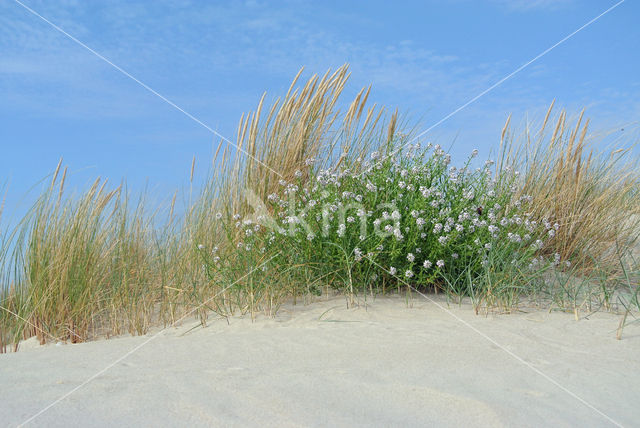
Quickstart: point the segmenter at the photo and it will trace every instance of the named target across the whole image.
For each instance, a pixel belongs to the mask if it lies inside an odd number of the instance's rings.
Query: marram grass
[[[0,263],[3,275],[0,287],[0,351],[16,350],[20,340],[36,335],[42,343],[53,341],[77,342],[124,333],[145,334],[152,325],[170,325],[189,313],[205,324],[212,313],[226,317],[238,313],[273,315],[284,301],[331,292],[343,293],[351,304],[361,297],[393,292],[444,292],[453,299],[470,298],[476,308],[512,310],[525,300],[579,313],[603,308],[623,311],[619,334],[638,308],[638,266],[634,259],[640,215],[638,164],[628,151],[597,152],[581,116],[571,128],[563,111],[549,132],[550,110],[538,134],[514,138],[505,125],[502,150],[496,161],[477,162],[475,150],[465,164],[455,166],[441,147],[414,140],[397,115],[368,104],[370,88],[364,88],[344,110],[339,110],[340,96],[349,76],[346,66],[298,85],[299,72],[286,95],[267,106],[263,95],[255,112],[241,117],[236,138],[239,150],[221,141],[209,177],[190,198],[183,215],[176,215],[176,194],[164,213],[149,210],[144,195],[135,200],[123,185],[114,188],[100,178],[82,195],[68,195],[65,189],[66,170],[60,164],[35,204],[15,229],[3,231],[0,242]]]

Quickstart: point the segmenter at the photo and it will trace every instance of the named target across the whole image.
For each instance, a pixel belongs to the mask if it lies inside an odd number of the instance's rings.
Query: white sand
[[[430,302],[418,297],[409,309],[401,298],[379,298],[364,308],[347,309],[343,297],[307,306],[284,307],[275,320],[262,317],[253,324],[247,317],[231,319],[231,326],[221,320],[183,335],[194,323],[165,331],[120,362],[30,422],[28,426],[365,426],[612,426],[611,421]],[[576,322],[572,314],[535,312],[525,314],[477,316],[467,307],[451,306],[453,313],[623,426],[640,425],[640,325],[627,326],[622,341],[614,339],[619,317],[602,312]],[[153,336],[127,337],[73,345],[39,347],[14,354],[0,355],[0,425],[16,426]]]

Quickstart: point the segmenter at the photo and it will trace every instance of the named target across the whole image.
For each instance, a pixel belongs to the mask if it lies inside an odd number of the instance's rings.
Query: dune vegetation
[[[464,164],[455,166],[443,148],[419,139],[397,114],[368,103],[370,88],[363,88],[345,110],[337,108],[349,74],[346,66],[299,84],[299,72],[286,95],[267,106],[263,95],[255,112],[241,118],[234,146],[222,140],[216,152],[214,166],[205,183],[193,183],[197,190],[185,210],[176,210],[176,196],[165,211],[149,210],[144,195],[134,198],[123,185],[115,188],[99,178],[80,196],[65,193],[66,168],[60,163],[37,201],[16,227],[2,232],[0,244],[0,351],[16,350],[20,340],[36,335],[42,343],[53,341],[77,342],[125,333],[146,334],[152,326],[168,326],[188,317],[197,317],[203,325],[212,314],[227,317],[237,313],[273,315],[286,300],[307,300],[324,293],[342,293],[350,306],[385,293],[445,293],[454,301],[469,297],[477,311],[494,309],[508,312],[529,304],[573,312],[577,318],[596,310],[616,311],[622,317],[619,331],[637,315],[640,272],[636,258],[640,222],[640,169],[630,150],[601,150],[582,115],[571,124],[565,112],[554,115],[552,104],[539,130],[515,135],[506,122],[497,159],[482,161],[475,150]]]

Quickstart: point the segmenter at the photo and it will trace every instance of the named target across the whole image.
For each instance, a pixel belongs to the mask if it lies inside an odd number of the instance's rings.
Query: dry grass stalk
[[[629,157],[631,148],[600,152],[596,149],[598,141],[588,137],[588,120],[583,123],[584,111],[579,115],[571,131],[567,131],[568,127],[566,112],[562,111],[557,117],[552,135],[548,139],[545,130],[553,107],[553,103],[547,113],[539,132],[533,136],[528,132],[518,141],[513,141],[513,136],[507,135],[508,121],[503,132],[503,143],[501,149],[502,163],[499,168],[509,165],[520,171],[523,185],[521,193],[533,196],[532,214],[540,221],[546,218],[558,222],[561,226],[552,245],[547,248],[548,253],[558,253],[563,260],[569,260],[587,272],[596,265],[612,273],[619,273],[619,254],[615,252],[616,244],[623,253],[629,252],[637,242],[640,223],[640,200],[637,196],[640,183],[638,179],[638,159]]]

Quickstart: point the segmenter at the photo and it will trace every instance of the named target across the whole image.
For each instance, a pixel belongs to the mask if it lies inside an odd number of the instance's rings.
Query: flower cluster
[[[463,167],[450,166],[451,158],[439,145],[422,148],[417,143],[397,152],[392,145],[370,154],[370,159],[341,159],[341,168],[313,169],[313,162],[306,162],[310,170],[295,175],[294,182],[280,181],[280,192],[270,194],[266,201],[277,227],[262,231],[260,224],[237,218],[235,226],[243,230],[245,245],[258,238],[260,248],[290,248],[289,257],[297,259],[299,265],[314,266],[331,282],[331,277],[345,278],[344,270],[348,269],[350,276],[365,284],[375,275],[378,282],[390,277],[400,277],[417,285],[433,283],[443,279],[454,280],[467,271],[474,279],[497,263],[534,269],[542,263],[535,255],[547,239],[552,239],[559,226],[546,220],[539,224],[526,213],[529,196],[515,198],[517,172],[507,169],[494,177],[492,160],[473,170],[470,166],[478,151],[473,152]]]

